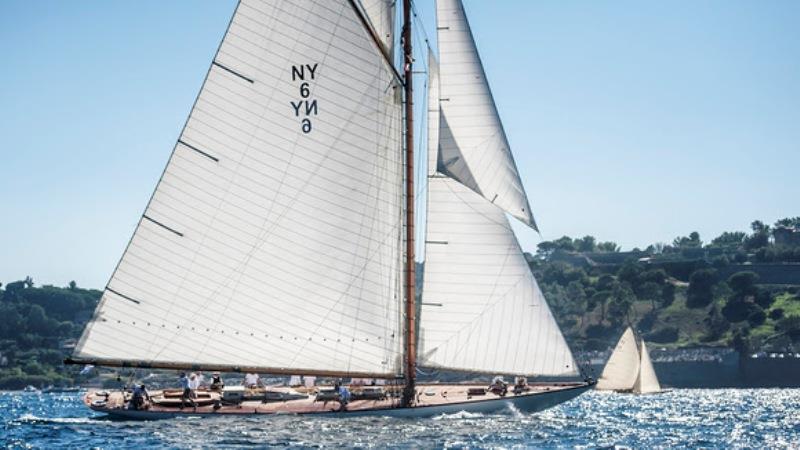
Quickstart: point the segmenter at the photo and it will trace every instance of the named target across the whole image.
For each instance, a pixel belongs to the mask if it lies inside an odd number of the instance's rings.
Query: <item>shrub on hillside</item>
[[[784,317],[784,310],[780,308],[776,308],[772,310],[771,310],[769,314],[769,316],[772,320],[776,320],[776,321]]]
[[[687,291],[687,307],[692,308],[699,308],[709,305],[713,300],[713,289],[717,281],[716,271],[712,269],[697,269],[690,277],[689,287]]]
[[[766,315],[762,308],[756,306],[757,309],[753,309],[748,315],[747,320],[751,327],[756,327],[762,325],[766,320]]]
[[[677,327],[670,326],[666,326],[658,329],[646,335],[646,340],[649,341],[659,343],[671,343],[676,342],[679,338],[679,331]]]

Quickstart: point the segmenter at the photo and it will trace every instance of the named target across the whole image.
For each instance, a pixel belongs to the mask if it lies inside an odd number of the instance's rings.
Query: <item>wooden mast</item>
[[[415,303],[416,287],[415,259],[414,166],[413,100],[412,83],[413,79],[412,68],[413,61],[411,23],[411,0],[403,0],[403,27],[402,31],[403,51],[403,62],[405,105],[406,188],[406,265],[405,269],[406,319],[405,326],[406,330],[405,367],[405,387],[402,400],[403,406],[412,406],[415,397],[416,359],[416,307]]]

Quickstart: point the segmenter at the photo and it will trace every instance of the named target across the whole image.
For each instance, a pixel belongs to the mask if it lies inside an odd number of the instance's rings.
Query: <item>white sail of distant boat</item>
[[[597,390],[610,390],[640,394],[661,392],[661,388],[647,350],[646,344],[643,340],[638,344],[633,330],[628,326],[618,342],[609,359],[597,384]]]
[[[413,168],[411,3],[404,0],[403,70],[393,65],[395,0],[241,0],[167,166],[94,315],[81,338],[70,362],[111,366],[259,372],[297,376],[342,377],[391,380],[402,383],[402,396],[377,396],[384,403],[350,404],[348,408],[414,416],[462,410],[492,411],[508,403],[530,412],[568,400],[592,386],[589,382],[532,387],[520,386],[519,398],[474,398],[463,386],[432,400],[414,393],[417,365],[450,370],[509,375],[575,377],[579,369],[524,257],[506,215],[537,228],[460,0],[438,0],[437,15],[440,66],[431,58],[426,264],[419,327],[422,336],[416,349],[413,203]],[[290,412],[326,412],[308,396],[289,404]]]
[[[641,394],[652,393],[656,393],[661,391],[661,387],[652,364],[645,342],[642,339],[640,346],[641,361],[639,373],[632,392]]]

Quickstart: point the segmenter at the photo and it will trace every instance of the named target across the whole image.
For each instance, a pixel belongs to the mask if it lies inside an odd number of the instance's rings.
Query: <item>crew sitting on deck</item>
[[[224,383],[221,377],[219,372],[214,372],[212,375],[212,380],[209,389],[213,391],[222,391],[224,387]]]
[[[183,391],[181,397],[181,405],[180,409],[184,408],[187,400],[191,403],[195,410],[197,409],[196,404],[192,397],[192,390],[190,386],[190,381],[186,374],[181,372],[179,381],[181,387]]]
[[[145,403],[150,401],[150,397],[148,393],[144,384],[138,385],[134,384],[132,391],[132,396],[130,404],[130,409],[138,410],[147,409],[147,403]]]
[[[516,377],[515,384],[513,391],[515,395],[521,394],[521,393],[529,391],[531,389],[527,381],[527,377],[518,376],[520,377]]]
[[[247,388],[251,389],[259,387],[262,383],[258,374],[254,373],[247,373],[244,378],[243,385]]]
[[[501,376],[496,376],[492,383],[489,387],[489,391],[497,395],[504,396],[506,395],[508,389],[507,382],[506,384]]]

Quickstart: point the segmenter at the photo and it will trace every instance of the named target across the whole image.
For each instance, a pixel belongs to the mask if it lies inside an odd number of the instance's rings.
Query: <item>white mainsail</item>
[[[661,391],[661,387],[652,364],[645,342],[642,339],[640,347],[641,353],[639,372],[635,383],[633,387],[633,392],[639,394],[656,393]]]
[[[74,354],[77,359],[137,363],[260,368],[291,373],[339,373],[392,376],[401,371],[403,335],[400,314],[402,274],[402,117],[394,71],[372,38],[350,0],[311,1],[241,0],[162,178]],[[375,28],[386,26],[368,6]]]
[[[504,212],[457,181],[441,175],[429,177],[425,273],[422,300],[421,318],[422,348],[419,355],[420,365],[465,371],[530,375],[573,376],[579,373],[570,350],[532,274]]]
[[[603,371],[596,388],[599,390],[629,390],[633,389],[635,383],[638,378],[640,366],[640,356],[638,351],[635,337],[632,329],[628,327],[621,337],[613,351]]]
[[[526,195],[481,62],[461,0],[437,0],[437,17],[440,81],[439,151],[437,161],[438,171],[460,182],[532,228],[537,229]]]

